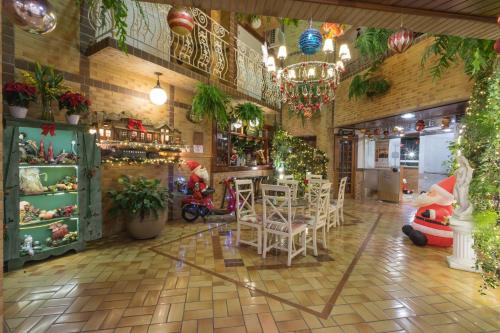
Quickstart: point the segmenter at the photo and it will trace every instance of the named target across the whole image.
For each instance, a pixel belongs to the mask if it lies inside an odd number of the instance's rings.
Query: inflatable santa
[[[424,246],[427,244],[436,246],[449,247],[453,245],[453,233],[448,221],[453,212],[452,205],[454,201],[453,190],[456,179],[454,175],[443,180],[436,184],[432,185],[429,192],[423,193],[417,197],[415,204],[418,208],[414,220],[412,224],[403,226],[402,230],[412,241],[415,245]]]
[[[191,174],[188,181],[187,186],[190,191],[196,196],[196,195],[200,196],[205,192],[207,188],[207,184],[209,181],[209,175],[207,169],[197,162],[192,160],[187,160],[189,161],[184,162],[191,171]]]

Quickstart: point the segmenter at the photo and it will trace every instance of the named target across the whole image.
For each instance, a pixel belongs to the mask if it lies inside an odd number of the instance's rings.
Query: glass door
[[[335,158],[335,196],[337,195],[338,187],[341,179],[347,176],[347,181],[345,191],[346,196],[350,197],[354,197],[355,186],[354,185],[356,162],[356,145],[357,137],[337,136],[336,134],[335,139],[335,144],[334,148],[335,152],[334,156]]]

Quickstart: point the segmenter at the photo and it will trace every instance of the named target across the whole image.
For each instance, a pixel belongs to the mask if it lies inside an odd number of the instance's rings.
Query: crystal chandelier
[[[339,34],[333,34],[329,31],[323,35],[316,29],[312,27],[312,20],[308,28],[302,33],[299,39],[299,48],[302,53],[303,61],[295,63],[276,69],[276,64],[273,57],[271,62],[266,63],[268,71],[275,73],[275,82],[279,85],[282,101],[287,104],[292,112],[308,119],[320,111],[322,105],[332,102],[335,97],[335,91],[340,81],[340,77],[341,73],[344,69],[344,63],[350,60],[350,53],[347,44],[342,44],[339,51],[339,60],[335,63],[335,47],[334,38],[339,36],[343,31]],[[279,48],[278,58],[283,65],[286,57],[286,47],[282,44]],[[314,60],[309,58],[319,52],[321,48],[324,60],[316,60],[320,58],[316,56]],[[330,26],[336,24],[327,23]],[[324,43],[323,36],[325,37]]]

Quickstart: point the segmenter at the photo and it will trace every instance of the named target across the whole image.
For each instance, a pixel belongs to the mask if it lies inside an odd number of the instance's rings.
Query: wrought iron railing
[[[191,34],[184,36],[178,34],[171,30],[167,23],[167,16],[171,5],[141,2],[142,15],[136,4],[131,0],[126,0],[129,11],[126,43],[134,47],[167,61],[174,60],[188,66],[195,71],[203,73],[228,85],[247,95],[251,96],[277,108],[281,107],[279,89],[273,81],[272,74],[268,73],[262,61],[262,56],[258,51],[251,48],[232,34],[224,27],[198,8],[190,8],[195,24],[194,29]],[[103,16],[101,6],[98,4],[89,10],[89,19],[95,31],[95,42],[114,35],[112,19],[108,14]]]

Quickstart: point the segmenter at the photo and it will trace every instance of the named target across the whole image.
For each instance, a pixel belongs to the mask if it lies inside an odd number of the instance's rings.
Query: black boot
[[[414,230],[412,226],[408,224],[407,224],[402,227],[402,231],[405,235],[409,237],[410,235],[413,231]]]
[[[410,234],[409,237],[410,239],[415,245],[420,246],[425,246],[427,243],[427,237],[421,232],[417,230],[413,230]]]

